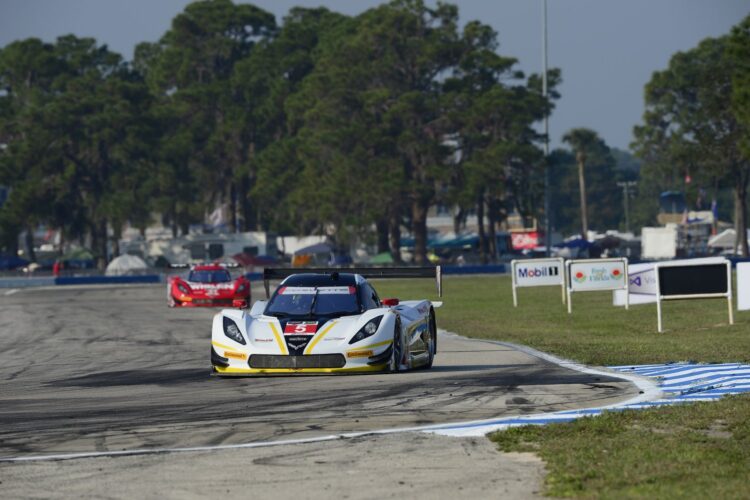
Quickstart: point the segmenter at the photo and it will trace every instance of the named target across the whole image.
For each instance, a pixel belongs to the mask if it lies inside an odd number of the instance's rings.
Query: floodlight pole
[[[551,256],[551,220],[550,179],[549,150],[549,114],[547,109],[544,116],[544,139],[545,195],[544,203],[545,223],[545,245],[547,258]],[[542,85],[542,92],[545,104],[546,106],[548,97],[547,68],[547,0],[542,0],[543,22],[543,30],[542,50],[543,54]]]

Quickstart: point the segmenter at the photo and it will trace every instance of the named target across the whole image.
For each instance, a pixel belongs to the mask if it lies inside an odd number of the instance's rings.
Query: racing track
[[[164,286],[25,289],[13,294],[0,291],[0,458],[84,452],[222,445],[307,438],[338,433],[398,428],[604,405],[634,396],[638,390],[628,382],[571,371],[500,345],[441,335],[434,369],[396,374],[221,379],[209,376],[210,309],[167,309]]]

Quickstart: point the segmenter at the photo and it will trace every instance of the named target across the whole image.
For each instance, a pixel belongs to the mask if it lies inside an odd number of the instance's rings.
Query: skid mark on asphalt
[[[617,411],[649,408],[700,401],[715,401],[727,395],[750,392],[750,366],[737,363],[715,364],[705,364],[684,362],[653,365],[631,365],[609,367],[614,371],[627,375],[633,374],[653,380],[664,397],[641,401],[628,402],[599,408],[563,411],[545,414],[536,414],[518,417],[473,422],[443,427],[433,432],[443,435],[458,436],[478,436],[491,432],[519,426],[569,422],[584,417],[591,417],[599,415],[604,411]]]

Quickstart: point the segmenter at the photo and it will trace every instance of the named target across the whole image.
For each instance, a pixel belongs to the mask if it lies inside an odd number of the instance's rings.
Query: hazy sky
[[[597,131],[609,145],[625,149],[631,141],[633,126],[640,121],[643,110],[643,88],[654,71],[665,68],[673,52],[693,49],[703,38],[723,35],[750,13],[750,0],[548,0],[549,66],[562,68],[563,83],[559,89],[562,96],[549,122],[553,147],[559,144],[561,136],[572,127],[588,127]],[[140,41],[155,41],[169,28],[171,19],[187,5],[188,0],[0,0],[0,47],[18,38],[37,37],[50,42],[60,35],[72,33],[78,36],[91,36],[128,58],[132,58],[133,46]],[[542,0],[456,0],[462,21],[479,19],[499,32],[500,53],[519,59],[520,68],[528,73],[541,71],[542,49]],[[279,21],[292,6],[325,6],[334,11],[354,15],[382,2],[370,0],[258,0],[253,3],[275,14]]]

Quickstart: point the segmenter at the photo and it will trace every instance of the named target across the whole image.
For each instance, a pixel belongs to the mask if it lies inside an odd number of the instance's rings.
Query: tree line
[[[420,0],[395,0],[351,17],[320,8],[293,8],[278,26],[273,15],[251,4],[236,4],[229,0],[208,0],[189,4],[159,41],[140,43],[131,62],[92,39],[67,35],[49,44],[33,38],[10,43],[0,53],[0,184],[11,188],[0,213],[0,247],[16,252],[19,235],[42,224],[61,230],[65,239],[87,241],[98,256],[106,257],[127,225],[145,230],[157,213],[177,237],[219,205],[228,206],[230,231],[267,230],[282,234],[330,233],[342,246],[361,238],[400,259],[401,230],[406,227],[415,240],[415,263],[426,262],[428,208],[438,205],[455,208],[457,228],[470,213],[478,216],[482,257],[494,255],[495,229],[511,212],[542,217],[544,167],[552,165],[553,227],[572,230],[583,217],[574,200],[579,170],[586,170],[589,226],[603,229],[622,223],[621,194],[613,182],[637,175],[617,168],[616,155],[593,130],[575,128],[564,135],[570,151],[562,149],[545,158],[541,148],[544,138],[534,125],[552,112],[562,74],[555,68],[547,73],[549,97],[542,96],[542,76],[519,72],[516,59],[499,54],[498,33],[478,20],[460,24],[458,6],[440,3],[431,8]],[[689,115],[661,109],[657,96],[646,95],[648,109],[634,145],[649,175],[701,158],[722,186],[731,182],[747,163],[739,139],[732,145],[740,161],[719,167],[706,141],[699,156],[684,151],[699,135],[686,127],[682,144],[675,139],[678,125],[664,125],[665,118]],[[724,67],[734,88],[746,88],[739,65]],[[732,109],[746,109],[747,92],[730,92]],[[734,54],[746,49],[747,30],[737,30]],[[747,131],[747,111],[735,118],[739,130]],[[705,113],[719,113],[707,93]],[[666,85],[678,92],[679,82],[663,81]]]
[[[228,206],[230,230],[270,230],[283,234],[331,231],[341,244],[363,236],[398,258],[401,228],[406,226],[415,238],[415,262],[426,261],[428,207],[445,204],[480,213],[489,252],[494,228],[510,209],[533,210],[541,193],[535,178],[544,164],[534,123],[552,111],[551,101],[542,96],[540,75],[526,76],[516,69],[516,59],[498,55],[498,33],[476,20],[459,27],[458,7],[446,3],[429,8],[420,0],[395,0],[351,18],[325,9],[293,8],[278,27],[273,15],[253,5],[213,0],[189,4],[157,43],[140,43],[130,63],[93,39],[65,36],[50,44],[31,38],[7,45],[0,54],[0,144],[6,145],[1,157],[0,183],[12,188],[0,215],[4,247],[13,248],[20,232],[42,223],[62,229],[66,238],[88,238],[96,254],[107,255],[108,230],[116,241],[126,223],[144,229],[157,212],[178,236],[222,202]],[[560,71],[551,70],[548,79],[553,98]]]
[[[645,88],[645,111],[642,124],[635,127],[633,149],[643,162],[641,193],[655,200],[659,189],[670,188],[685,191],[690,205],[699,204],[702,198],[718,199],[722,190],[730,190],[733,198],[733,212],[736,234],[735,248],[739,248],[741,255],[748,256],[747,223],[748,184],[750,180],[750,15],[732,29],[729,34],[716,38],[707,38],[690,51],[675,53],[666,69],[656,72]]]

